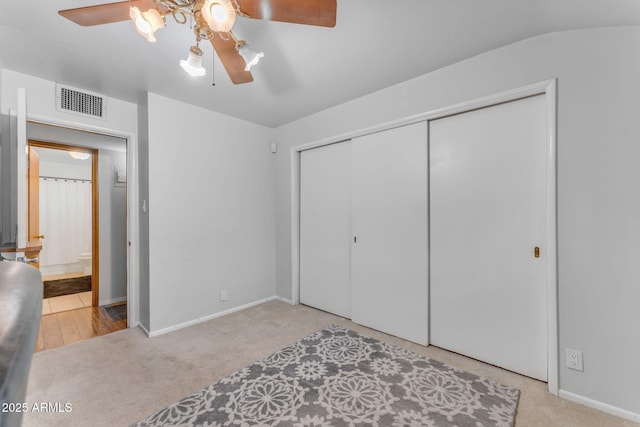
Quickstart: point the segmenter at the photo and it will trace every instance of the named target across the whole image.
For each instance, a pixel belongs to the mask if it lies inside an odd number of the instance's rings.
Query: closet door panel
[[[430,126],[431,316],[431,344],[451,350],[543,381],[547,381],[547,296],[546,271],[548,259],[546,212],[546,99],[544,94],[431,121]]]
[[[349,318],[351,303],[350,274],[350,242],[351,230],[350,203],[351,147],[348,141],[301,152],[300,217],[300,302],[307,305]]]
[[[352,321],[422,344],[428,343],[427,221],[427,127],[425,122],[405,126],[357,138],[352,140],[352,224],[355,242],[352,238]]]

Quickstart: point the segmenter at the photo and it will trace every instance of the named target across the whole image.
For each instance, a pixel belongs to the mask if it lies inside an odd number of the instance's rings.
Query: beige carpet
[[[459,368],[521,390],[515,426],[559,426],[566,427],[635,426],[639,425],[552,396],[546,390],[546,384],[433,347],[426,348],[356,325],[345,319],[303,306],[293,306],[275,301],[154,338],[148,338],[138,329],[134,328],[35,354],[31,371],[26,401],[32,404],[37,402],[56,403],[63,411],[66,403],[71,403],[71,412],[41,413],[26,413],[22,426],[127,426],[161,409],[247,365],[332,323],[338,324],[389,343],[401,346]]]
[[[194,393],[138,423],[135,427],[163,427],[167,425],[178,425],[186,427],[240,425],[245,426],[333,426],[348,427],[356,425],[381,427],[422,425],[431,427],[488,426],[513,427],[519,395],[519,391],[399,347],[333,324],[281,349],[267,357],[226,377],[219,382]]]

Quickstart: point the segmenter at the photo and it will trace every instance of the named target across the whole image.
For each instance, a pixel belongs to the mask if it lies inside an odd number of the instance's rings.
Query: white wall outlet
[[[584,371],[583,364],[583,356],[581,351],[566,348],[566,366],[571,369],[579,371]]]
[[[227,290],[221,290],[220,295],[220,301],[223,302],[228,300],[228,295]]]

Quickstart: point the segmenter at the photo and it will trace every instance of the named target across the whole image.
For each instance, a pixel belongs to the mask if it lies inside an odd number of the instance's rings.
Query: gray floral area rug
[[[378,426],[382,427],[445,426],[513,426],[519,395],[518,390],[499,384],[392,345],[359,334],[335,325],[331,325],[249,366],[139,422],[134,426],[317,426]]]

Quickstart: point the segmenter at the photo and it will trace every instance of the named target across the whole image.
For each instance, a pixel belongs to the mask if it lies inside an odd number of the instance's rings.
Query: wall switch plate
[[[581,351],[566,348],[566,366],[571,369],[579,371],[584,371],[583,364],[583,356]]]
[[[220,293],[220,301],[223,302],[228,300],[228,295],[227,290],[222,290]]]

